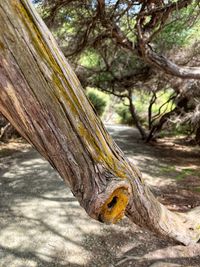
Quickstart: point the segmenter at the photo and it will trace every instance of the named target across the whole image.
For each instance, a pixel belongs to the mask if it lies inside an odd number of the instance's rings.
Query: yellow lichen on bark
[[[88,121],[93,121],[93,128],[95,135],[92,134],[91,131],[86,130],[84,124],[80,120],[80,113],[85,112],[82,107],[82,101],[86,102],[86,99],[83,92],[79,91],[75,94],[75,87],[80,86],[79,82],[75,75],[70,74],[70,78],[73,78],[73,82],[68,81],[65,75],[58,62],[62,62],[62,65],[66,67],[64,71],[67,72],[71,70],[64,59],[63,61],[55,43],[55,47],[51,47],[56,54],[57,58],[52,57],[52,54],[49,47],[44,41],[43,34],[38,28],[31,16],[33,15],[27,12],[27,10],[21,3],[20,5],[18,1],[14,1],[13,4],[19,14],[19,16],[23,23],[27,28],[27,32],[29,32],[29,37],[34,47],[41,56],[42,59],[48,66],[49,71],[52,71],[52,78],[51,83],[53,83],[57,89],[54,93],[56,97],[60,100],[64,99],[63,103],[68,103],[68,109],[70,106],[70,112],[79,120],[77,123],[77,130],[79,134],[85,141],[88,148],[92,147],[92,153],[94,158],[96,157],[97,162],[106,164],[110,169],[110,167],[115,171],[116,167],[114,163],[113,154],[108,145],[106,141],[100,132],[100,130],[97,126],[98,122],[96,121],[96,117],[94,116],[92,110],[86,113],[90,116]],[[122,164],[120,164],[116,171],[118,175],[122,178],[126,178],[124,174],[121,170],[123,169]],[[124,165],[124,169],[126,168]]]

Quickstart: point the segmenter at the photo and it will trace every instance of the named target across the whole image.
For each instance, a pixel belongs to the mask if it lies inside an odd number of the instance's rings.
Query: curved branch
[[[200,79],[200,68],[196,67],[183,67],[178,65],[174,63],[164,56],[158,54],[152,49],[151,44],[152,37],[160,31],[166,22],[172,12],[176,10],[179,10],[186,7],[191,4],[192,0],[187,1],[185,0],[180,0],[176,2],[166,5],[159,5],[156,7],[149,9],[147,4],[142,8],[137,17],[136,25],[137,35],[137,42],[135,48],[140,56],[148,63],[171,75],[185,79]],[[145,24],[144,22],[148,16],[151,16],[151,20]]]
[[[198,67],[183,67],[176,64],[171,61],[162,55],[159,55],[153,51],[149,46],[148,48],[144,48],[144,53],[143,51],[144,58],[147,62],[156,67],[162,70],[171,75],[182,78],[183,79],[200,79],[200,68]]]
[[[139,17],[149,16],[154,14],[166,12],[171,12],[177,10],[179,10],[186,7],[193,2],[191,1],[193,0],[178,0],[180,1],[169,3],[171,4],[162,5],[151,9],[146,11],[141,11],[138,16]],[[147,5],[149,4],[147,0]]]

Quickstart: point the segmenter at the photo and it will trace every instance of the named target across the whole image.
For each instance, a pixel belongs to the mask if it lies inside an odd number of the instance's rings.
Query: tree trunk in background
[[[19,133],[17,131],[7,120],[0,112],[0,142],[7,142],[12,138],[20,137]]]
[[[168,236],[185,244],[195,243],[200,237],[200,222],[196,212],[192,211],[186,214],[172,213],[157,201],[143,181],[139,172],[125,157],[123,153],[112,140],[104,128],[101,122],[94,112],[85,96],[80,84],[65,58],[58,48],[51,34],[31,5],[28,0],[5,0],[0,2],[0,111],[16,128],[51,164],[60,174],[82,206],[90,216],[103,222],[115,222],[121,218],[125,212],[132,221],[161,235]]]
[[[139,118],[135,110],[135,106],[133,105],[132,98],[132,90],[129,90],[128,101],[129,99],[129,108],[133,121],[141,136],[144,141],[146,138],[146,133],[140,122]]]
[[[198,145],[200,145],[200,126],[198,127],[197,127],[195,135],[195,140]]]
[[[150,142],[153,138],[155,138],[157,133],[159,133],[162,129],[164,124],[168,121],[170,117],[174,115],[179,113],[180,112],[179,108],[175,107],[174,109],[164,114],[155,125],[153,125],[146,139],[146,142]]]

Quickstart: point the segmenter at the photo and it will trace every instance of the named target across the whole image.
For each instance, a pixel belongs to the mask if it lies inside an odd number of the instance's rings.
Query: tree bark
[[[198,126],[196,130],[195,136],[195,140],[198,145],[200,145],[200,126]]]
[[[6,119],[1,113],[0,116],[0,142],[7,142],[12,138],[20,137],[19,133],[16,130]]]
[[[199,80],[200,78],[200,68],[198,67],[186,67],[180,66],[174,63],[162,55],[160,55],[154,52],[149,46],[145,45],[144,45],[143,49],[140,49],[143,51],[142,54],[143,59],[147,62],[153,66],[154,66],[168,74],[184,79],[195,79]]]
[[[151,65],[154,66],[168,74],[185,79],[195,79],[200,80],[200,67],[190,67],[180,66],[176,64],[164,56],[157,53],[152,49],[151,42],[155,35],[166,25],[167,19],[171,16],[173,11],[181,10],[181,9],[186,7],[192,3],[192,0],[180,0],[176,2],[171,2],[166,4],[162,1],[159,3],[157,3],[157,6],[153,8],[148,8],[148,5],[151,5],[151,2],[149,1],[144,2],[136,18],[137,41],[136,42],[135,48],[141,58]],[[148,23],[144,23],[145,20],[148,20],[149,17],[152,17]]]
[[[186,214],[174,213],[168,210],[156,200],[142,179],[139,171],[125,157],[123,153],[112,140],[97,117],[84,94],[80,84],[65,58],[58,48],[51,34],[28,0],[5,0],[0,2],[0,111],[16,128],[51,164],[60,174],[66,183],[68,183],[73,193],[87,213],[92,217],[103,222],[113,223],[119,220],[125,212],[132,221],[161,235],[170,237],[185,244],[189,244],[197,242],[200,236],[200,218],[196,219],[199,212],[192,211]]]
[[[7,125],[1,129],[0,136],[0,142],[8,142],[9,140],[10,139],[11,139],[15,132],[15,130],[13,126],[9,123],[7,123]]]
[[[129,108],[133,121],[135,124],[135,125],[139,132],[143,140],[147,139],[146,138],[146,133],[141,124],[138,117],[136,112],[135,110],[135,106],[133,105],[132,98],[132,92],[133,91],[129,90],[128,98],[129,102]]]
[[[156,134],[160,132],[162,129],[164,124],[168,121],[170,117],[176,114],[179,114],[180,113],[180,109],[176,107],[174,109],[164,114],[155,125],[153,125],[146,139],[146,142],[148,142],[152,140],[154,137],[155,139]]]

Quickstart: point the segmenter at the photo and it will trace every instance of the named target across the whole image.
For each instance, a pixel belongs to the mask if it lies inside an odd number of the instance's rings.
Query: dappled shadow
[[[2,158],[10,155],[15,153],[20,152],[16,149],[2,148],[0,151],[0,158]]]
[[[199,188],[200,184],[200,179],[195,177],[195,181],[198,181],[198,188],[196,182],[194,185],[188,181],[190,179],[187,179],[187,178],[182,181],[177,181],[176,185],[170,185],[157,187],[153,187],[152,189],[153,193],[157,196],[158,200],[165,205],[171,210],[184,212],[189,210],[198,206],[200,206],[200,193],[195,191]]]
[[[114,138],[116,142],[125,153],[139,168],[148,182],[153,185],[160,186],[164,182],[176,182],[182,179],[192,175],[198,178],[200,175],[200,168],[199,164],[200,160],[200,151],[199,147],[189,149],[187,145],[188,144],[184,145],[181,141],[181,145],[175,144],[165,139],[165,143],[161,140],[148,144],[146,144],[141,140],[137,130],[133,128],[125,126],[118,126],[108,125],[108,129]]]
[[[173,143],[170,138],[166,138],[157,142],[146,144],[141,140],[137,130],[134,128],[123,126],[108,125],[108,128],[115,140],[120,147],[131,160],[138,166],[142,173],[148,184],[152,186],[152,189],[162,203],[168,206],[170,209],[178,211],[186,211],[197,206],[200,206],[200,164],[199,166],[200,158],[200,151],[199,147],[188,147],[188,143],[184,144],[184,139],[173,140]]]
[[[104,225],[89,218],[58,175],[50,166],[35,150],[29,146],[22,151],[7,151],[0,163],[0,267],[62,267],[66,266],[77,267],[85,266],[92,267],[134,266],[139,267],[148,266],[152,263],[159,261],[175,262],[187,267],[186,263],[191,266],[199,266],[194,264],[200,261],[197,251],[200,255],[200,248],[189,251],[185,251],[183,246],[176,246],[172,243],[162,240],[151,233],[136,226],[126,219],[116,225]],[[153,145],[144,145],[135,130],[129,127],[108,127],[116,141],[129,157],[133,159],[146,176],[159,181],[167,178],[170,169],[166,169],[166,178],[164,169],[168,164],[169,157],[164,155],[164,148],[160,148]],[[165,184],[162,189],[160,182],[160,188],[155,192],[164,202],[166,198],[162,199],[163,191],[165,195]],[[178,154],[178,159],[171,158],[172,162],[178,161],[179,166],[186,164],[179,161],[183,154]],[[180,179],[175,181],[179,184],[184,180]],[[186,185],[181,184],[183,191]],[[194,184],[195,189],[200,184]]]
[[[47,267],[60,266],[108,266],[108,263],[114,263],[117,249],[120,244],[117,235],[121,236],[124,244],[128,235],[134,236],[134,231],[135,227],[125,226],[107,226],[95,221],[88,217],[84,210],[80,207],[78,203],[64,183],[45,160],[41,158],[35,150],[30,147],[20,153],[8,155],[7,161],[4,157],[4,168],[0,170],[0,257],[0,267],[42,266]],[[121,229],[127,230],[122,234]],[[111,246],[111,252],[109,252],[109,246]]]
[[[164,263],[170,263],[179,264],[175,266],[187,266],[187,267],[191,266],[200,267],[200,258],[199,254],[200,246],[199,244],[195,246],[187,247],[175,245],[170,245],[166,243],[162,242],[162,243],[153,237],[151,240],[145,240],[145,242],[126,251],[118,260],[115,265],[117,267],[125,267],[129,266],[136,267],[146,267],[156,263],[163,263],[158,266],[165,266]]]

